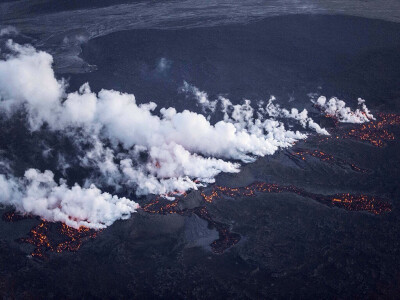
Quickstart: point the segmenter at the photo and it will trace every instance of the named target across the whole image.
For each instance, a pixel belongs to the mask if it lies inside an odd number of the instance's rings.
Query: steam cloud
[[[8,178],[4,175],[0,175],[0,202],[5,204],[12,205],[19,211],[40,216],[51,221],[60,221],[70,226],[77,228],[84,226],[91,228],[98,229],[104,228],[112,224],[115,220],[129,218],[131,213],[136,211],[139,206],[138,204],[124,197],[120,198],[102,192],[92,184],[89,188],[81,188],[78,184],[70,188],[62,181],[58,185],[54,180],[54,176],[52,172],[48,170],[42,173],[35,169],[30,169],[26,171],[23,179]]]
[[[18,30],[13,26],[6,26],[2,28],[0,28],[0,37],[5,36],[16,35],[18,34]]]
[[[334,117],[340,122],[347,123],[363,123],[368,122],[375,119],[368,109],[365,104],[365,100],[358,98],[358,104],[359,108],[354,111],[352,111],[350,107],[347,107],[345,102],[334,97],[327,101],[326,97],[321,96],[313,103],[318,107],[325,113],[329,116]]]
[[[257,109],[252,108],[250,100],[245,100],[243,104],[233,105],[230,100],[223,97],[210,101],[206,93],[185,82],[181,92],[192,94],[207,116],[186,110],[179,112],[174,108],[161,108],[157,114],[155,103],[138,104],[134,95],[104,89],[97,93],[92,92],[88,83],[83,84],[77,92],[67,93],[65,81],[56,79],[52,66],[52,56],[29,46],[18,45],[9,40],[6,45],[11,53],[5,59],[0,61],[0,109],[4,115],[11,117],[18,111],[25,110],[30,131],[40,131],[43,125],[53,131],[73,137],[77,146],[82,148],[89,143],[91,148],[78,158],[81,168],[93,168],[98,170],[80,186],[68,187],[64,179],[57,184],[51,171],[26,170],[24,178],[17,179],[9,175],[0,175],[0,203],[12,205],[21,212],[38,215],[50,221],[61,221],[71,226],[78,227],[83,225],[92,228],[102,228],[111,224],[116,220],[126,218],[139,207],[136,203],[124,197],[120,198],[101,191],[98,187],[111,187],[116,193],[124,188],[134,189],[137,195],[163,194],[170,199],[169,193],[179,191],[183,192],[213,182],[216,175],[222,172],[239,173],[240,164],[231,160],[246,162],[254,161],[258,157],[272,154],[280,148],[292,146],[296,141],[306,138],[308,133],[288,130],[278,118],[287,118],[295,120],[305,129],[311,129],[322,134],[330,134],[308,116],[307,110],[283,109],[271,99],[265,107],[260,103]],[[350,113],[340,102],[335,108],[319,100],[317,104],[328,113],[333,112],[345,120],[354,120],[344,117]],[[224,119],[212,125],[209,120],[210,115],[216,112],[218,106],[221,110]],[[362,111],[353,113],[358,118],[370,115],[364,103]],[[60,159],[60,171],[70,162]],[[49,151],[44,149],[43,156]]]
[[[182,87],[181,86],[181,91],[185,93],[192,94],[195,98],[198,104],[201,106],[204,113],[214,113],[216,109],[217,101],[218,100],[211,101],[209,100],[208,95],[206,92],[200,90],[196,87],[192,85],[185,81],[184,82],[184,83]]]

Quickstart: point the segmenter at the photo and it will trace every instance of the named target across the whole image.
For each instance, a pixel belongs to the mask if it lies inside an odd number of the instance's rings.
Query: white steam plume
[[[303,128],[309,128],[316,131],[317,133],[325,135],[329,135],[328,131],[324,128],[321,128],[312,118],[308,116],[308,111],[304,108],[300,113],[297,108],[292,108],[290,111],[284,108],[281,108],[278,104],[274,104],[275,99],[273,96],[269,101],[265,109],[265,110],[270,116],[277,117],[288,118],[293,119],[298,121]]]
[[[18,34],[18,30],[13,26],[7,26],[0,28],[0,37],[13,35],[17,35]]]
[[[209,100],[208,95],[206,92],[200,90],[196,87],[195,86],[188,83],[188,82],[184,81],[183,85],[180,89],[182,92],[193,95],[197,102],[201,107],[204,113],[214,113],[216,109],[217,102],[218,101],[214,100],[213,101]]]
[[[78,185],[69,188],[62,179],[58,185],[54,180],[54,176],[52,172],[48,170],[42,173],[35,169],[30,169],[26,171],[23,179],[8,178],[4,175],[0,175],[0,203],[14,206],[17,211],[40,216],[48,221],[59,221],[75,228],[82,226],[95,229],[100,229],[108,226],[118,219],[125,219],[130,217],[131,213],[135,212],[140,205],[124,197],[120,198],[100,191],[96,186],[92,185],[88,188],[83,188]]]
[[[45,120],[51,123],[57,122],[55,110],[59,108],[59,101],[64,91],[63,83],[56,80],[52,67],[53,59],[51,55],[42,51],[36,51],[32,46],[23,46],[16,44],[9,40],[7,43],[8,48],[15,54],[9,55],[6,61],[0,61],[0,109],[11,114],[15,109],[19,109],[21,105],[25,106],[29,113],[29,121],[33,130],[39,129]]]
[[[111,90],[101,90],[98,95],[91,92],[88,84],[84,84],[78,92],[68,94],[63,102],[61,96],[65,93],[63,83],[57,81],[51,68],[52,58],[47,53],[36,51],[31,47],[21,46],[8,42],[9,46],[16,54],[5,61],[0,61],[0,89],[2,93],[2,106],[12,107],[22,103],[28,109],[30,122],[33,130],[37,130],[41,124],[46,123],[54,130],[62,130],[66,128],[79,127],[94,129],[101,129],[103,137],[109,138],[114,143],[121,143],[128,149],[135,145],[141,145],[147,148],[158,147],[171,143],[179,144],[188,151],[225,158],[244,159],[248,158],[248,154],[259,155],[273,154],[279,146],[290,146],[296,134],[280,127],[283,140],[276,140],[269,136],[267,132],[255,135],[245,130],[238,130],[232,123],[221,121],[212,126],[203,115],[188,111],[178,112],[173,108],[161,109],[162,116],[158,117],[153,112],[157,105],[152,103],[137,105],[134,95],[121,93]]]
[[[368,122],[375,119],[368,109],[365,104],[365,100],[358,98],[358,108],[354,111],[349,107],[347,107],[345,102],[334,97],[327,101],[326,97],[320,96],[317,100],[312,102],[322,111],[329,116],[336,118],[339,122],[348,123],[363,123]]]
[[[25,109],[32,132],[39,130],[45,123],[50,130],[71,136],[82,154],[79,158],[80,166],[94,168],[93,175],[85,180],[83,187],[77,185],[70,188],[63,182],[56,184],[50,171],[42,173],[31,169],[26,172],[24,180],[1,176],[0,187],[3,192],[0,202],[13,205],[20,211],[39,215],[49,220],[64,222],[74,227],[82,225],[94,228],[107,226],[117,219],[126,217],[137,208],[137,204],[125,198],[119,198],[100,191],[96,186],[111,186],[116,192],[122,188],[133,188],[137,195],[156,194],[166,194],[177,191],[185,191],[214,181],[215,176],[222,172],[238,173],[240,165],[227,160],[231,159],[246,162],[254,161],[256,157],[272,154],[280,148],[292,146],[296,141],[306,138],[308,134],[286,130],[284,124],[273,118],[268,118],[267,108],[254,111],[248,99],[241,105],[234,105],[227,99],[221,97],[217,100],[209,101],[207,94],[188,84],[184,84],[184,90],[195,95],[199,104],[212,113],[220,102],[224,113],[224,120],[212,125],[203,115],[186,110],[178,112],[173,108],[161,108],[159,116],[155,113],[156,103],[137,104],[134,95],[110,90],[102,90],[98,93],[92,92],[87,82],[76,92],[66,93],[64,82],[56,79],[52,67],[52,56],[29,46],[21,46],[10,41],[6,44],[12,53],[4,60],[0,61],[0,109],[11,117],[15,111]],[[299,113],[296,109],[290,112],[275,106],[279,116],[296,119],[304,126],[325,134],[327,133],[309,118],[306,111]],[[92,147],[87,151],[87,143]]]
[[[195,97],[198,103],[202,108],[204,113],[214,113],[219,102],[222,108],[222,111],[224,115],[224,121],[234,123],[236,127],[245,128],[250,126],[254,128],[254,114],[256,113],[258,119],[263,119],[267,116],[274,118],[280,118],[293,119],[299,122],[302,127],[306,129],[308,128],[320,134],[329,135],[328,131],[325,129],[320,127],[312,118],[308,116],[308,111],[304,108],[300,113],[297,108],[292,108],[290,111],[284,108],[281,108],[279,104],[275,104],[273,103],[276,99],[272,96],[265,107],[262,106],[263,102],[260,102],[256,111],[254,109],[251,105],[251,101],[246,99],[243,104],[233,105],[230,100],[222,96],[213,101],[209,100],[207,93],[201,91],[196,87],[185,82],[181,90],[188,93],[192,93]]]

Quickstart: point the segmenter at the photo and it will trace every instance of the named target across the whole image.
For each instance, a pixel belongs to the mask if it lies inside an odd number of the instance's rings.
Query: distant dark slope
[[[370,103],[384,101],[394,108],[395,104],[390,102],[399,98],[400,58],[395,54],[400,52],[400,24],[354,17],[335,16],[296,15],[270,18],[245,25],[236,25],[180,30],[135,30],[119,32],[91,40],[83,49],[83,59],[99,67],[94,73],[77,75],[71,83],[78,85],[88,80],[94,89],[109,88],[132,92],[140,99],[176,99],[176,91],[185,79],[211,94],[226,93],[238,101],[243,98],[256,99],[264,99],[272,94],[287,100],[292,96],[297,99],[306,98],[308,93],[317,91],[320,86],[324,94],[347,98],[365,97]],[[161,74],[155,71],[161,58],[165,58],[170,64],[170,68]]]
[[[38,2],[32,5],[31,10],[32,13],[41,14],[56,12],[74,10],[83,9],[87,9],[105,7],[119,4],[123,4],[143,2],[147,0],[64,0],[60,1],[54,0],[40,0],[34,2]]]

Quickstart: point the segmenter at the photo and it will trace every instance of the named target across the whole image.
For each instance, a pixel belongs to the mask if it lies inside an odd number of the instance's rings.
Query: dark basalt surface
[[[244,98],[252,100],[268,99],[271,94],[281,101],[297,100],[289,104],[303,108],[305,103],[309,104],[308,93],[322,93],[326,96],[334,96],[354,101],[359,97],[367,99],[369,106],[375,105],[390,110],[397,107],[395,102],[400,96],[400,80],[398,74],[400,67],[400,59],[398,54],[400,47],[399,24],[395,23],[346,16],[292,15],[294,16],[274,17],[244,25],[236,25],[180,30],[135,30],[118,32],[92,40],[83,46],[82,56],[89,64],[98,66],[98,70],[87,74],[73,74],[70,81],[73,88],[80,86],[84,81],[89,81],[93,89],[111,88],[135,94],[139,102],[154,101],[163,106],[173,106],[179,109],[187,108],[188,102],[183,95],[177,95],[177,87],[182,86],[184,80],[195,85],[212,96],[219,94],[228,95],[233,102],[239,102]],[[160,72],[158,65],[162,58],[166,59],[166,69]]]

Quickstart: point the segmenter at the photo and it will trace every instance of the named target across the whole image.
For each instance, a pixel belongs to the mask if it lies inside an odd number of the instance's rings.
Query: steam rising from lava
[[[329,116],[336,118],[339,122],[348,123],[363,123],[368,122],[375,119],[368,109],[365,104],[365,100],[358,98],[358,104],[359,108],[354,111],[351,110],[351,108],[347,107],[345,102],[334,97],[327,101],[326,97],[321,96],[313,103],[320,109]]]
[[[186,83],[182,92],[193,93],[198,99],[198,103],[204,107],[203,111],[213,113],[219,103],[225,119],[213,124],[204,115],[187,110],[179,112],[174,108],[162,108],[157,112],[155,103],[138,104],[134,95],[104,89],[97,93],[92,92],[88,83],[83,84],[78,91],[67,93],[65,80],[57,80],[52,67],[53,60],[51,55],[27,45],[21,46],[9,40],[6,45],[9,53],[0,62],[0,112],[11,119],[18,112],[25,112],[31,132],[47,129],[69,137],[73,137],[74,143],[87,154],[78,157],[78,166],[84,169],[89,167],[98,170],[80,185],[68,187],[65,181],[55,183],[52,171],[27,170],[24,178],[15,178],[10,174],[0,176],[1,203],[14,205],[19,212],[36,214],[50,221],[61,221],[76,228],[83,225],[90,228],[102,228],[111,224],[116,220],[127,217],[139,206],[133,201],[101,192],[98,187],[110,187],[117,193],[122,188],[135,190],[137,195],[161,194],[192,189],[214,181],[215,176],[221,172],[239,173],[240,164],[232,161],[252,162],[259,156],[271,155],[280,148],[292,146],[296,141],[306,138],[308,133],[288,130],[278,118],[290,118],[298,121],[303,128],[309,128],[323,134],[329,133],[310,118],[306,110],[301,111],[282,109],[270,101],[265,108],[261,103],[255,111],[248,99],[241,105],[234,105],[226,98],[210,101],[207,94]],[[365,106],[363,113],[356,111],[356,116],[369,116]],[[60,164],[59,171],[66,166]]]
[[[104,228],[110,225],[117,219],[124,219],[129,218],[131,213],[136,211],[138,204],[124,197],[120,198],[101,191],[93,185],[88,188],[81,188],[78,184],[70,188],[62,181],[58,185],[54,180],[54,176],[52,172],[47,170],[42,173],[34,169],[30,169],[25,172],[24,178],[19,180],[15,179],[7,179],[4,175],[0,175],[0,202],[6,204],[12,205],[19,211],[35,215],[39,215],[47,220],[56,221],[60,221],[71,227],[78,228],[82,226],[98,229]]]

